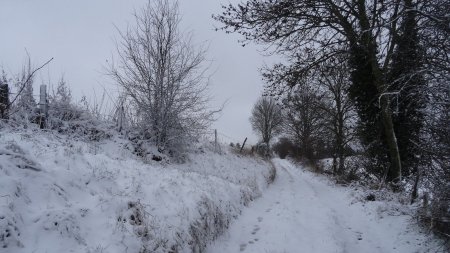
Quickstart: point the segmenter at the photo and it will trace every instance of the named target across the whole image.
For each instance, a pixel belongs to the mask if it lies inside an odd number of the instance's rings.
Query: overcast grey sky
[[[118,37],[115,27],[122,29],[133,22],[132,12],[145,4],[147,0],[0,0],[0,64],[10,76],[19,72],[26,55],[25,48],[29,53],[35,66],[54,56],[54,61],[36,76],[35,91],[42,82],[55,82],[63,74],[77,99],[84,95],[93,100],[94,92],[99,98],[105,86],[111,95],[117,89],[105,75],[103,68],[114,53],[115,47],[114,39]],[[231,2],[227,0],[180,0],[180,11],[182,15],[182,29],[193,31],[195,43],[209,42],[208,58],[213,60],[211,71],[215,71],[211,79],[211,94],[214,99],[211,106],[216,107],[229,100],[221,117],[212,127],[218,129],[221,139],[225,142],[241,142],[247,136],[253,143],[258,139],[252,132],[249,122],[251,107],[263,90],[263,84],[258,70],[265,62],[270,64],[270,59],[263,57],[258,51],[256,46],[241,47],[237,42],[238,36],[214,31],[214,26],[220,25],[213,20],[210,15],[219,13],[221,4]]]

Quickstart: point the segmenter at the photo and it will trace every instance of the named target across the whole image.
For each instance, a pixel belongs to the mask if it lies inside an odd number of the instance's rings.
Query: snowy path
[[[277,169],[277,177],[275,181],[260,199],[253,202],[231,226],[227,234],[219,238],[206,250],[210,253],[250,252],[261,253],[295,252],[316,253],[323,253],[334,252],[339,253],[404,252],[425,252],[424,246],[425,236],[409,226],[408,216],[387,216],[383,218],[377,215],[377,208],[382,203],[371,202],[366,204],[358,203],[351,204],[350,189],[330,185],[326,181],[296,167],[286,160],[275,159],[274,163]]]

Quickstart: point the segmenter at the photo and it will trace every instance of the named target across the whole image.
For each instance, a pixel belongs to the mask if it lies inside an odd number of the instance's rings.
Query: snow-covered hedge
[[[232,219],[238,216],[248,202],[259,196],[275,173],[269,164],[257,159],[229,154],[217,154],[205,149],[189,156],[189,162],[181,164],[144,163],[129,150],[129,142],[116,136],[111,138],[93,142],[71,139],[67,136],[30,129],[16,132],[4,128],[0,133],[0,247],[3,252],[161,252],[201,252],[208,243],[224,231]]]

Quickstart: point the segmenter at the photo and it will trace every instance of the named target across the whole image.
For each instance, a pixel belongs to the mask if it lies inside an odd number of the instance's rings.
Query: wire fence
[[[228,145],[233,144],[233,146],[240,146],[245,142],[246,138],[239,139],[221,131],[212,128],[208,128],[203,132],[201,134],[203,139],[209,142],[215,144],[216,148],[220,145]],[[41,85],[40,90],[40,94],[38,95],[33,94],[32,97],[38,98],[39,102],[36,103],[36,109],[40,110],[42,115],[47,115],[48,111],[48,104],[49,102],[48,97],[48,93],[46,89],[46,85]],[[117,107],[112,114],[110,112],[110,116],[113,115],[113,119],[115,117],[121,127],[118,129],[122,129],[122,125],[126,125],[124,117],[123,107],[124,106],[120,107],[122,111]],[[60,115],[61,113],[64,117],[68,117],[73,114],[73,107],[67,112],[63,112],[61,111],[68,108],[58,108]],[[13,95],[16,93],[11,93],[9,94]],[[98,116],[98,110],[96,114]],[[98,106],[94,106],[95,108]],[[121,113],[120,115],[117,113]]]
[[[242,144],[245,139],[245,137],[244,137],[241,139],[236,138],[229,135],[225,133],[218,130],[219,129],[213,129],[211,128],[202,133],[205,138],[210,141],[215,141],[216,137],[216,130],[217,132],[217,142],[222,144],[226,144],[229,145],[230,143],[237,144],[235,143],[240,143]]]

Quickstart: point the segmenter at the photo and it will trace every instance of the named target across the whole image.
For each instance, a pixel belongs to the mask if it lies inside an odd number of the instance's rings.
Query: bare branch
[[[26,86],[26,85],[31,79],[35,73],[50,63],[54,58],[53,57],[47,61],[39,67],[34,70],[30,73],[25,81],[22,85],[15,98],[9,103],[8,107],[12,105],[20,95]]]

